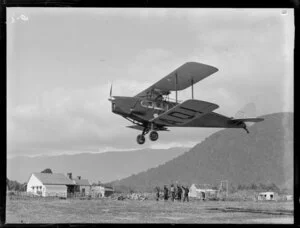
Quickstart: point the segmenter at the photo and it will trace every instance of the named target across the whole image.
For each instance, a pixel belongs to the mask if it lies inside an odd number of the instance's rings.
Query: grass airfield
[[[98,223],[195,223],[222,223],[245,224],[270,224],[274,223],[283,224],[293,224],[294,210],[293,202],[266,202],[244,201],[208,201],[192,200],[189,202],[179,202],[147,200],[143,201],[135,200],[127,200],[120,201],[107,198],[101,199],[82,200],[78,199],[13,199],[7,197],[6,216],[6,223]]]

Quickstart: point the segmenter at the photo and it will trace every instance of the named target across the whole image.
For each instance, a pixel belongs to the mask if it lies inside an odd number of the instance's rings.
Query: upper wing
[[[214,73],[218,71],[218,69],[212,66],[200,63],[192,62],[187,62],[168,75],[163,78],[159,81],[140,93],[135,96],[138,97],[145,97],[150,94],[158,95],[162,95],[169,94],[170,91],[182,90],[196,83]],[[177,76],[177,86],[176,83],[176,74]]]
[[[191,122],[196,119],[200,118],[206,114],[218,108],[219,106],[215,104],[203,101],[197,100],[187,100],[182,103],[177,105],[166,112],[163,113],[157,117],[149,121],[152,122],[158,125],[171,126],[183,126]]]

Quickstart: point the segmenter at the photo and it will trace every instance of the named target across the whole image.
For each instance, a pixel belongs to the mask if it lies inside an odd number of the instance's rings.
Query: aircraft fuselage
[[[138,98],[134,97],[114,96],[112,100],[112,112],[119,115],[130,118],[137,121],[142,123],[145,124],[150,120],[161,114],[171,108],[175,106],[177,103],[168,101],[156,101],[145,99]]]

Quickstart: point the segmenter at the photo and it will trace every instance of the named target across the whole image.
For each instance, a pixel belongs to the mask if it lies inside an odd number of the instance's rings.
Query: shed
[[[27,192],[28,192],[45,197],[48,196],[52,196],[67,197],[68,188],[72,188],[74,185],[74,183],[62,173],[32,173],[27,183]]]

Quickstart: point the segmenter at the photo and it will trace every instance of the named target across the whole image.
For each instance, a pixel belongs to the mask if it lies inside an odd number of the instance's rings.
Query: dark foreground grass
[[[188,203],[178,202],[165,202],[161,201],[157,202],[152,200],[141,201],[129,200],[119,201],[108,199],[86,200],[72,199],[60,200],[58,199],[48,200],[7,199],[6,216],[6,223],[293,223],[293,202],[238,202],[216,201],[193,201]]]

